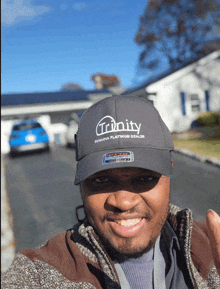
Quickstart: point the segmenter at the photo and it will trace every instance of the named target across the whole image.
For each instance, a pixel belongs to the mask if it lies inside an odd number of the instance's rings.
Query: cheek
[[[104,214],[104,208],[105,200],[101,193],[96,195],[91,195],[83,198],[85,210],[86,210],[87,216],[90,220],[96,219]]]
[[[165,177],[163,177],[158,183],[156,187],[155,187],[151,190],[145,193],[145,200],[148,205],[152,210],[156,214],[162,214],[166,211],[169,204],[170,192],[170,182],[169,178]]]

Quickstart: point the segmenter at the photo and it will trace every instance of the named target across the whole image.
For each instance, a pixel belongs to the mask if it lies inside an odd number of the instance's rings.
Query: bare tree
[[[138,31],[135,38],[136,43],[143,47],[139,57],[139,65],[140,71],[156,71],[160,68],[162,63],[168,68],[174,70],[182,67],[188,63],[198,59],[206,55],[215,50],[220,49],[220,5],[219,0],[149,0],[149,1],[141,17]]]
[[[66,91],[77,90],[84,90],[84,88],[78,84],[70,82],[71,83],[64,84],[61,88],[62,91]]]

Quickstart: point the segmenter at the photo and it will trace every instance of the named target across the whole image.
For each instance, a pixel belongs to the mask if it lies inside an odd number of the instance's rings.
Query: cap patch
[[[129,162],[134,162],[134,155],[132,151],[126,151],[122,152],[112,152],[104,154],[103,157],[102,164],[120,163]]]

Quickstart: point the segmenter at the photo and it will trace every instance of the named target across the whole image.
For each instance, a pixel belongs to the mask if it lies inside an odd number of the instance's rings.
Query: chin
[[[150,251],[154,246],[155,242],[152,240],[147,244],[149,245],[143,246],[137,246],[134,248],[133,249],[129,248],[126,251],[126,249],[122,247],[120,250],[120,247],[118,251],[116,248],[116,252],[120,254],[124,255],[124,257],[131,258],[138,258],[142,256],[144,254]]]
[[[153,248],[156,241],[157,240],[151,240],[146,244],[132,244],[132,240],[126,239],[125,239],[119,244],[115,244],[109,240],[104,237],[106,236],[98,234],[101,241],[105,249],[112,260],[119,260],[122,254],[124,259],[125,258],[138,258],[142,256],[143,254],[148,252]]]

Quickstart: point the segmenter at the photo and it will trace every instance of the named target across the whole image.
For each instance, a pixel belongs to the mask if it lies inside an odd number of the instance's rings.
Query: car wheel
[[[45,148],[45,152],[50,152],[50,146],[49,145]]]
[[[71,148],[71,145],[68,141],[66,145],[67,148]]]
[[[75,148],[75,143],[67,143],[67,148],[71,148],[71,149]]]
[[[11,158],[15,158],[17,154],[13,151],[10,151],[10,156]]]

